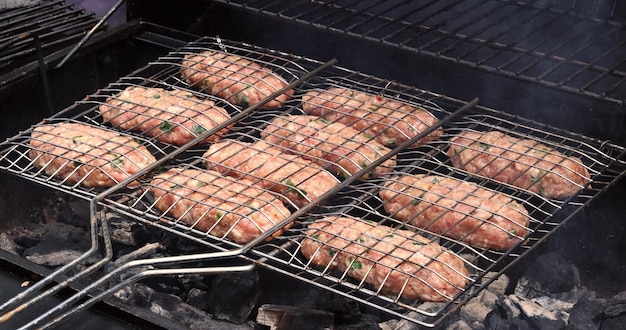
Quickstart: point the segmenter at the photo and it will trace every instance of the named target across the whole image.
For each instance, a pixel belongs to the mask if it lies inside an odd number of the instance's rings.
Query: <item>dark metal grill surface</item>
[[[61,1],[47,0],[31,6],[0,10],[0,75],[20,67],[29,62],[37,60],[37,46],[41,47],[39,56],[45,56],[75,43],[99,21],[94,16]]]
[[[528,0],[524,1],[497,0],[485,1],[476,0],[416,1],[295,1],[273,0],[218,0],[218,2],[249,11],[338,33],[366,39],[444,60],[463,64],[489,72],[595,98],[623,104],[626,97],[626,67],[624,52],[626,45],[623,34],[626,17],[626,5],[618,0],[569,1]]]
[[[32,127],[0,145],[0,168],[24,178],[97,203],[97,214],[110,211],[121,213],[143,222],[194,240],[217,250],[240,250],[243,257],[266,267],[349,297],[397,316],[428,326],[434,325],[496,278],[498,273],[536,245],[621,177],[626,165],[623,147],[565,131],[487,108],[349,70],[310,59],[234,42],[204,38],[160,58],[46,120],[50,123],[72,121],[107,127],[97,109],[109,97],[130,86],[159,87],[167,89],[180,88],[200,98],[209,98],[230,111],[231,120],[201,135],[195,140],[181,147],[170,145],[133,133],[122,133],[134,136],[154,154],[159,161],[145,171],[106,190],[66,184],[34,167],[28,156],[28,145]],[[149,192],[151,177],[173,167],[204,169],[202,154],[208,148],[196,143],[230,124],[235,124],[225,138],[247,141],[258,139],[260,131],[278,114],[303,114],[299,98],[306,90],[342,86],[375,94],[428,110],[438,118],[445,132],[443,138],[416,148],[396,147],[379,160],[397,157],[398,164],[392,173],[428,173],[470,181],[488,189],[507,194],[527,209],[530,215],[529,235],[508,251],[494,251],[476,247],[404,223],[389,216],[384,210],[378,192],[386,179],[377,178],[361,182],[352,177],[345,180],[327,195],[302,207],[286,203],[292,214],[263,235],[247,244],[235,244],[225,236],[211,235],[182,220],[156,208],[154,199]],[[407,301],[400,298],[400,293],[390,295],[362,282],[348,277],[346,273],[314,266],[299,253],[307,224],[328,214],[344,215],[367,219],[385,226],[409,228],[459,255],[470,272],[467,286],[449,302],[428,306],[419,301]],[[480,131],[500,130],[514,136],[534,138],[566,155],[580,158],[591,175],[592,182],[571,198],[564,200],[551,200],[515,187],[501,184],[454,168],[445,154],[450,136],[464,129]],[[273,110],[239,107],[190,86],[180,76],[181,62],[186,54],[197,53],[210,49],[240,55],[271,68],[289,82],[295,90],[294,96],[279,109]],[[141,182],[137,188],[127,184],[137,178]],[[377,163],[363,167],[362,172],[369,172]],[[273,234],[280,234],[270,240],[265,239]]]

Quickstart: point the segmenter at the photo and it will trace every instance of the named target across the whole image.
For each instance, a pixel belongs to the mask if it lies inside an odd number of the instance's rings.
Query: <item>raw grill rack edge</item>
[[[377,193],[382,178],[359,183],[354,177],[345,180],[331,193],[301,208],[291,205],[292,215],[256,240],[244,245],[234,243],[224,237],[216,237],[189,227],[155,209],[145,185],[155,170],[174,167],[203,168],[201,154],[207,148],[196,143],[228,124],[224,123],[181,147],[171,146],[134,133],[125,133],[141,141],[158,159],[156,164],[109,189],[88,189],[78,184],[68,185],[34,168],[27,155],[30,128],[0,145],[0,168],[24,178],[78,197],[91,202],[92,248],[83,257],[32,288],[32,295],[46,283],[54,281],[57,275],[70,269],[97,250],[99,232],[105,237],[106,254],[102,260],[71,279],[76,280],[111,260],[110,243],[106,228],[107,213],[118,213],[206,245],[213,252],[197,255],[136,260],[122,266],[33,322],[37,325],[58,312],[66,317],[89,306],[116,289],[147,276],[179,273],[241,271],[259,265],[326,289],[397,316],[425,326],[434,326],[496,278],[491,272],[500,273],[573,216],[622,176],[625,168],[623,147],[561,130],[477,105],[475,101],[469,103],[335,66],[333,61],[325,63],[250,45],[210,38],[202,38],[149,64],[46,120],[46,122],[80,122],[98,126],[105,126],[97,108],[109,97],[129,86],[159,87],[167,89],[179,88],[199,97],[213,100],[228,109],[232,116],[233,129],[224,137],[247,141],[253,140],[272,117],[281,114],[302,114],[298,97],[307,89],[334,86],[348,87],[380,95],[429,110],[440,120],[437,126],[444,127],[444,137],[416,148],[397,147],[381,159],[397,157],[398,163],[394,173],[430,173],[472,181],[490,189],[508,194],[528,209],[531,219],[529,235],[515,247],[504,253],[472,247],[464,243],[416,228],[412,228],[460,255],[471,272],[468,284],[456,298],[429,311],[418,301],[405,301],[396,296],[387,296],[371,286],[348,278],[346,273],[315,267],[300,254],[299,249],[307,224],[326,214],[342,214],[365,218],[393,227],[409,226],[385,214]],[[518,137],[531,136],[567,155],[581,157],[593,180],[576,195],[563,201],[547,199],[512,186],[502,184],[453,168],[445,154],[448,139],[457,131],[464,129],[483,131],[496,129]],[[255,107],[244,109],[190,87],[179,75],[181,62],[185,54],[201,52],[208,49],[225,50],[271,67],[287,80],[296,91],[294,97],[278,110],[259,110]],[[190,261],[217,260],[238,257],[243,264],[239,266],[187,268],[178,267]],[[136,268],[140,270],[127,279],[96,295],[85,303],[78,302],[100,285]],[[269,242],[265,239],[288,223],[294,224]],[[142,184],[138,187],[129,187],[128,183],[138,178]],[[0,307],[4,309],[19,300],[13,300]],[[366,172],[378,164],[373,163],[362,170]]]

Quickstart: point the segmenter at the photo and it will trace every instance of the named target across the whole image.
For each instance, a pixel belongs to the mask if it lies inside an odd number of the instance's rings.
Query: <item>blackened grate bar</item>
[[[35,42],[39,42],[41,47],[41,56],[45,56],[77,42],[83,34],[90,30],[98,21],[94,16],[61,1],[42,1],[36,5],[0,11],[0,74],[8,72],[28,63],[36,60],[38,55]],[[37,37],[38,41],[33,38]]]
[[[482,1],[478,0],[412,1],[306,1],[226,0],[221,2],[257,13],[312,26],[338,33],[366,39],[417,52],[424,55],[464,64],[489,72],[537,83],[550,87],[622,104],[626,96],[626,73],[623,53],[626,43],[622,36],[626,17],[626,4],[617,0],[573,1],[528,0],[524,1],[500,0]]]

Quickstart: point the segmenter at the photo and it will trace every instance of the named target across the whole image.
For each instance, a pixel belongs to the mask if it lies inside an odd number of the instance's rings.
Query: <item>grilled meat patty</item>
[[[348,217],[330,216],[310,224],[305,238],[302,242],[301,253],[314,264],[325,268],[329,266],[346,273],[351,277],[359,281],[363,280],[384,294],[395,296],[399,294],[402,298],[432,301],[445,301],[453,299],[468,283],[468,271],[460,257],[436,243],[408,230],[400,230]]]
[[[369,136],[375,137],[377,141],[386,146],[396,146],[416,136],[437,123],[438,119],[424,108],[412,106],[406,103],[367,93],[347,88],[334,87],[326,90],[310,90],[302,96],[303,110],[309,114],[322,117],[331,122],[339,122],[352,127]],[[438,128],[411,146],[415,147],[439,138],[443,132],[442,128]]]
[[[297,206],[306,205],[339,184],[337,178],[313,162],[295,155],[283,154],[281,150],[262,141],[258,141],[254,143],[249,143],[236,140],[224,140],[212,145],[203,156],[209,169],[241,179],[247,179],[258,183],[260,187],[270,190],[283,195]]]
[[[528,233],[529,216],[527,210],[520,204],[507,195],[484,188],[476,184],[442,176],[418,175],[406,174],[389,180],[379,194],[383,202],[384,209],[393,217],[429,231],[463,241],[475,246],[489,249],[506,250],[523,240]]]
[[[148,88],[136,86],[129,86],[118,95],[110,97],[98,108],[104,121],[122,129],[136,131],[151,137],[155,137],[160,141],[176,145],[182,145],[194,139],[199,135],[229,120],[230,116],[226,110],[217,106],[211,100],[200,100],[187,91],[179,90],[165,90],[161,88]],[[227,133],[229,128],[225,128],[201,141],[207,143],[214,142],[221,139],[222,135]]]
[[[510,136],[498,131],[478,132],[466,130],[451,139],[448,154],[454,166],[469,172],[481,175],[528,190],[548,198],[564,199],[575,194],[590,181],[590,174],[579,158],[566,156],[556,150],[531,139],[520,139]]]
[[[189,84],[209,93],[225,99],[234,104],[238,104],[244,108],[255,104],[288,85],[285,79],[270,69],[250,60],[237,55],[210,50],[197,54],[187,54],[182,62],[181,75]],[[293,95],[293,91],[289,90],[264,104],[261,108],[278,108]]]
[[[43,124],[35,127],[31,135],[29,156],[35,167],[44,169],[45,173],[61,179],[69,183],[79,183],[86,187],[110,187],[126,179],[152,164],[156,161],[155,157],[150,153],[146,147],[141,145],[132,138],[113,131],[80,123]]]
[[[261,137],[268,142],[285,148],[290,151],[303,157],[314,161],[333,172],[346,178],[356,173],[383,155],[390,151],[390,149],[362,134],[358,131],[341,123],[335,122],[331,123],[317,116],[302,115],[284,116],[275,117],[261,133]],[[390,172],[396,164],[395,155],[359,179],[367,179],[380,176]]]
[[[155,207],[162,212],[166,212],[171,216],[197,230],[206,232],[219,238],[228,238],[238,243],[247,243],[275,227],[280,222],[284,220],[290,215],[290,211],[285,207],[280,198],[266,191],[255,186],[251,181],[226,177],[215,171],[191,169],[174,168],[158,175],[152,180],[150,189],[155,201]],[[283,231],[279,229],[273,235],[277,236]]]

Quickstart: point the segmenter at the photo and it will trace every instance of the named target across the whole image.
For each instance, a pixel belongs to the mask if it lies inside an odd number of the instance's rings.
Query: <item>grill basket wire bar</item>
[[[458,305],[458,300],[452,300],[435,312],[428,311],[410,302],[382,295],[380,291],[335,274],[314,268],[309,261],[303,261],[299,251],[303,229],[315,217],[338,212],[342,214],[374,217],[382,224],[399,227],[407,225],[386,215],[380,208],[380,200],[375,195],[377,181],[356,184],[354,177],[344,181],[344,188],[329,194],[336,197],[330,203],[300,208],[293,213],[291,220],[286,220],[247,245],[241,246],[181,224],[178,220],[154,210],[146,191],[139,189],[128,189],[128,183],[136,180],[143,181],[138,174],[100,193],[95,190],[81,191],[80,185],[68,190],[47,177],[41,178],[42,172],[33,173],[32,165],[23,165],[28,147],[25,139],[31,132],[27,131],[7,142],[14,145],[0,152],[0,164],[10,163],[3,169],[62,190],[81,194],[92,202],[92,207],[102,207],[197,241],[221,251],[210,255],[208,259],[224,255],[241,257],[256,265],[261,265],[342,294],[395,315],[426,325],[431,323],[408,316],[406,312],[414,312],[434,319],[445,313],[449,306]],[[613,152],[623,158],[621,147],[564,132],[508,115],[432,93],[390,82],[331,65],[305,79],[300,89],[345,86],[418,105],[437,113],[439,118],[446,117],[437,124],[449,129],[462,128],[485,129],[501,128],[520,135],[532,135],[549,142],[563,152],[584,155],[595,178],[606,174],[607,185],[597,189],[602,192],[624,168],[622,160],[613,158]],[[539,200],[532,216],[538,219],[530,225],[534,236],[527,238],[526,246],[519,246],[505,252],[484,251],[424,230],[412,228],[462,255],[468,267],[472,269],[471,284],[457,299],[470,297],[477,292],[478,280],[492,276],[485,273],[513,260],[520,250],[528,249],[560,223],[559,203],[534,196],[531,202],[526,191],[498,186],[496,190],[511,192],[518,200],[530,205]],[[191,46],[150,64],[71,107],[47,121],[54,122],[73,121],[102,126],[102,118],[94,110],[103,103],[103,98],[119,92],[124,85],[140,85],[174,87],[185,87],[183,82],[175,76],[183,54],[221,46],[204,39]],[[448,176],[459,176],[488,186],[488,181],[455,170],[439,158],[444,153],[445,143],[433,142],[412,151],[405,148],[412,140],[395,148],[392,153],[398,156],[400,171],[434,172]],[[150,168],[174,166],[187,163],[187,167],[202,167],[195,144],[205,136],[201,136],[180,148],[162,147],[160,142],[144,138],[145,143],[155,150],[162,150],[159,163]],[[294,98],[282,111],[265,113],[260,111],[236,112],[244,123],[234,128],[231,137],[256,137],[261,123],[267,123],[267,117],[282,113],[301,114],[300,104]],[[252,58],[272,59],[266,64],[272,64],[289,55],[266,52],[248,45],[228,43],[229,51],[244,52]],[[593,190],[586,189],[582,194],[561,203],[579,207],[595,197]],[[299,58],[297,64],[287,61],[291,69],[308,71],[307,67],[320,68],[320,62]],[[147,263],[154,267],[182,259],[139,260],[124,267],[139,268]],[[269,242],[263,240],[288,222],[295,225]],[[89,292],[81,292],[57,310],[65,309],[87,296]],[[452,110],[468,110],[473,107],[480,109],[467,115],[458,115]],[[361,174],[382,163],[382,159],[362,169]],[[570,144],[584,139],[583,148]],[[603,169],[605,163],[618,169]],[[151,275],[142,271],[140,277]],[[172,269],[154,271],[175,272]],[[197,95],[202,93],[189,89]],[[83,309],[80,304],[75,310]]]
[[[99,217],[92,209],[90,220],[90,227],[91,247],[77,258],[65,265],[57,269],[47,276],[30,286],[24,291],[0,305],[0,323],[5,323],[11,320],[11,318],[33,306],[40,302],[44,299],[53,295],[70,286],[74,282],[84,278],[107,264],[113,258],[113,251],[107,223],[103,215],[102,211]],[[99,260],[81,270],[80,267],[88,258],[95,258],[99,250],[99,236],[102,236],[104,248],[104,253]],[[54,283],[59,282],[46,290],[45,287]],[[75,270],[74,274],[68,275]],[[14,309],[8,311],[9,307]]]
[[[540,84],[544,86],[611,102],[621,105],[626,94],[626,74],[620,52],[626,44],[621,37],[626,20],[623,5],[616,0],[586,2],[524,1],[493,0],[489,1],[469,0],[423,1],[336,1],[292,2],[280,0],[218,0],[217,2],[254,13],[385,44],[429,56],[478,68],[484,71]],[[598,55],[598,48],[605,52]]]

